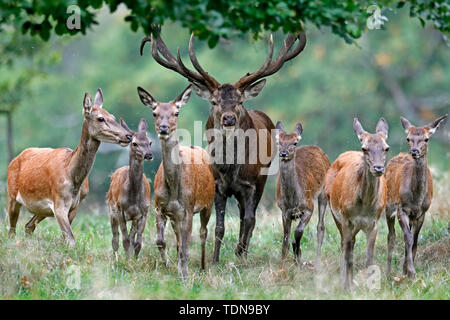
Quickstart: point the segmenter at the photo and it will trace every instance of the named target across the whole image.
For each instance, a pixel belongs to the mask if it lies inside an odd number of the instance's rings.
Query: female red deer
[[[148,211],[151,202],[150,193],[150,185],[144,173],[144,161],[151,161],[153,157],[150,148],[151,142],[147,135],[147,124],[143,118],[139,121],[138,132],[134,132],[129,129],[125,122],[121,119],[121,125],[132,137],[129,154],[130,156],[129,166],[125,166],[116,170],[111,177],[110,187],[107,196],[107,203],[113,236],[112,241],[112,247],[117,260],[117,254],[119,243],[119,226],[122,233],[122,240],[124,249],[127,256],[130,256],[133,248],[136,259],[142,247],[142,237],[146,224]],[[132,221],[130,233],[128,233],[127,226],[127,221]]]
[[[431,204],[433,189],[433,185],[431,173],[427,163],[428,140],[437,129],[442,121],[448,117],[445,115],[425,126],[421,127],[415,127],[406,119],[401,116],[401,123],[407,135],[407,140],[410,150],[410,154],[401,153],[389,161],[386,170],[386,179],[388,192],[386,208],[386,218],[389,230],[388,237],[388,258],[387,273],[389,276],[391,269],[391,262],[395,241],[395,212],[397,212],[397,217],[404,234],[405,248],[405,257],[403,267],[403,273],[408,275],[409,278],[414,278],[416,274],[414,263],[417,247],[418,236],[423,224],[426,212]]]
[[[185,280],[188,274],[188,252],[187,247],[190,241],[192,230],[192,221],[194,213],[200,212],[200,234],[202,250],[201,257],[201,269],[205,270],[205,247],[207,235],[207,226],[211,213],[215,190],[214,179],[210,165],[209,155],[200,147],[190,147],[180,146],[176,132],[178,115],[181,107],[188,102],[191,92],[191,84],[175,99],[167,103],[158,102],[146,91],[138,86],[138,93],[143,104],[152,109],[155,123],[155,129],[161,142],[162,154],[162,162],[155,177],[154,186],[157,230],[157,244],[164,262],[167,263],[165,251],[166,244],[164,238],[164,231],[167,219],[170,219],[177,241],[178,263],[178,271]]]
[[[84,118],[80,143],[74,151],[68,148],[53,149],[49,148],[28,148],[12,160],[8,168],[8,185],[10,232],[11,236],[15,234],[16,223],[22,206],[35,216],[26,224],[26,233],[32,233],[39,222],[50,216],[55,216],[63,233],[72,247],[76,244],[71,228],[71,224],[76,214],[79,205],[89,191],[88,181],[87,177],[95,160],[95,156],[101,142],[107,142],[127,146],[131,140],[131,134],[121,127],[115,120],[114,116],[110,114],[103,108],[103,97],[101,89],[97,89],[93,105],[90,95],[86,93],[83,101],[84,111]]]
[[[389,148],[386,142],[388,134],[388,125],[382,117],[378,122],[375,135],[365,131],[356,117],[354,119],[353,127],[362,145],[362,152],[350,151],[341,154],[332,164],[327,172],[325,180],[325,190],[335,222],[341,234],[342,259],[341,274],[341,287],[345,290],[351,289],[353,278],[353,252],[356,234],[362,229],[366,234],[367,245],[366,268],[373,264],[373,254],[377,231],[377,224],[386,203],[386,183],[383,175],[386,155]]]
[[[161,38],[145,37],[142,41],[140,49],[141,53],[146,42],[151,40],[151,53],[157,63],[180,74],[191,82],[194,90],[201,98],[208,100],[211,104],[210,114],[206,126],[207,132],[214,128],[215,135],[207,134],[208,141],[211,147],[219,133],[224,143],[217,143],[216,149],[211,152],[213,159],[219,154],[228,161],[214,161],[212,165],[216,186],[215,204],[216,216],[216,237],[214,253],[214,263],[219,262],[220,248],[225,230],[224,218],[227,199],[233,196],[237,199],[240,212],[240,223],[239,242],[235,252],[238,257],[246,257],[250,241],[255,225],[256,210],[262,195],[267,178],[267,171],[274,156],[272,147],[275,143],[272,133],[275,128],[269,117],[263,112],[256,110],[248,110],[243,106],[244,101],[256,97],[265,85],[265,78],[277,72],[282,67],[284,63],[296,57],[304,48],[306,44],[306,38],[303,32],[296,35],[289,34],[276,58],[273,62],[273,40],[271,35],[268,56],[261,68],[253,73],[247,73],[240,80],[233,84],[221,84],[213,77],[203,70],[194,54],[193,33],[189,43],[189,53],[190,59],[197,72],[189,69],[184,65],[178,53],[176,58],[168,49]],[[231,145],[225,142],[224,136],[230,136],[230,132],[234,135]],[[255,141],[251,141],[247,136],[248,132],[255,135]],[[256,161],[251,161],[254,155],[262,155],[263,159],[258,157]],[[245,151],[238,155],[239,148],[245,146]],[[297,39],[298,46],[290,51]]]
[[[280,120],[275,127],[279,130],[278,137],[278,142],[279,156],[281,161],[276,190],[277,203],[282,211],[282,216],[284,235],[282,249],[282,260],[285,260],[289,245],[289,241],[291,230],[291,224],[293,220],[299,219],[299,223],[295,230],[293,243],[292,242],[296,263],[300,262],[301,254],[300,243],[304,229],[308,223],[314,211],[314,200],[318,199],[318,210],[319,216],[317,228],[317,242],[318,242],[315,266],[320,266],[320,252],[322,244],[324,232],[324,215],[327,204],[327,199],[324,190],[324,183],[325,175],[330,165],[329,159],[323,151],[317,146],[305,146],[297,147],[298,142],[300,141],[303,130],[301,123],[297,124],[293,133],[287,134]]]

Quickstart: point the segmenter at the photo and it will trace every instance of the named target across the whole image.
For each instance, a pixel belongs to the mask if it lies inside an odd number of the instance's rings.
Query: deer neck
[[[362,172],[362,182],[360,192],[360,196],[364,205],[365,203],[367,206],[372,205],[376,203],[378,199],[380,180],[381,176],[379,177],[375,176],[371,173],[368,165],[365,162]]]
[[[182,167],[181,169],[180,151],[179,142],[175,132],[173,132],[167,140],[161,140],[162,156],[162,161],[164,172],[164,176],[165,184],[169,191],[169,198],[174,199],[178,197],[178,193],[181,180],[181,175]]]
[[[76,149],[72,152],[72,156],[70,160],[69,167],[69,173],[70,177],[73,182],[76,194],[85,179],[88,175],[93,165],[95,158],[96,153],[100,145],[100,141],[97,140],[90,136],[87,125],[86,120],[84,120],[80,142]]]
[[[281,161],[280,166],[280,183],[282,196],[285,207],[290,208],[294,208],[299,206],[301,199],[304,199],[304,194],[303,189],[298,180],[296,169],[295,160],[295,155],[292,160],[288,161]]]
[[[412,190],[418,192],[416,193],[421,193],[427,185],[428,178],[428,174],[427,155],[423,155],[425,156],[413,160],[413,170],[411,180],[411,184]]]
[[[144,161],[136,159],[135,155],[131,151],[130,154],[129,169],[128,173],[129,177],[128,198],[132,202],[136,202],[141,195],[142,191],[142,183],[144,171]]]

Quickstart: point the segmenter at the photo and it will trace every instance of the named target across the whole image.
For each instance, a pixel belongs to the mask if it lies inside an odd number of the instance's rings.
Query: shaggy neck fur
[[[77,193],[81,185],[85,179],[88,175],[93,165],[95,158],[96,153],[100,145],[100,141],[92,138],[89,134],[87,125],[86,120],[84,120],[80,142],[76,149],[72,152],[72,156],[70,160],[69,167],[69,173],[74,186],[75,193]]]
[[[181,180],[181,173],[182,169],[181,165],[180,152],[179,142],[175,132],[173,132],[166,141],[161,138],[162,157],[162,161],[164,172],[164,176],[165,184],[169,192],[169,199],[178,199],[179,188]]]

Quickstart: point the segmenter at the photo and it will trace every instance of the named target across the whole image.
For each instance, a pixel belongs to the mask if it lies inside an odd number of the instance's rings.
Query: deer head
[[[124,129],[115,121],[115,117],[103,108],[103,96],[102,91],[99,87],[95,95],[94,102],[93,104],[90,94],[86,92],[83,102],[84,121],[87,126],[87,129],[90,136],[98,141],[119,144],[123,147],[128,145],[132,139],[132,135]]]
[[[306,44],[306,38],[303,32],[296,35],[288,35],[276,59],[272,61],[274,44],[272,35],[270,36],[268,56],[260,69],[255,72],[247,74],[233,84],[221,84],[201,67],[196,57],[194,47],[194,36],[192,33],[189,44],[189,53],[190,59],[196,71],[190,70],[185,66],[180,57],[179,48],[176,59],[159,36],[155,39],[153,35],[146,37],[142,40],[140,49],[141,55],[146,42],[151,40],[151,52],[153,57],[157,63],[180,74],[189,80],[192,84],[193,89],[200,97],[209,101],[212,107],[210,112],[214,120],[214,127],[217,129],[228,129],[239,128],[246,117],[246,111],[243,105],[243,101],[256,97],[264,86],[266,81],[264,78],[277,72],[282,67],[284,63],[296,57],[304,48]],[[290,51],[297,39],[299,40],[297,47]]]
[[[279,152],[279,156],[282,161],[289,161],[294,159],[297,145],[301,139],[301,135],[303,130],[301,123],[297,124],[292,134],[287,134],[281,121],[277,121],[276,128],[278,131],[277,137]]]
[[[377,124],[375,134],[371,134],[365,131],[362,126],[358,119],[355,116],[353,127],[361,143],[361,148],[363,152],[364,156],[364,163],[368,166],[369,170],[373,175],[378,176],[382,175],[385,170],[385,165],[386,155],[389,150],[389,146],[386,142],[388,135],[388,127],[387,123],[384,118],[380,118]]]
[[[411,155],[414,159],[418,159],[423,157],[427,155],[429,138],[433,135],[439,126],[442,121],[446,119],[448,115],[447,114],[438,118],[429,124],[425,126],[421,127],[416,127],[411,124],[406,118],[402,117],[400,118],[403,127],[407,135],[406,139],[409,145]]]
[[[141,118],[138,127],[138,131],[133,133],[132,129],[131,131],[123,119],[120,119],[121,126],[129,133],[132,135],[132,138],[130,146],[130,154],[134,156],[137,160],[142,161],[152,161],[153,157],[151,150],[152,141],[148,138],[147,133],[148,126],[145,119]]]
[[[169,102],[165,103],[156,101],[146,90],[140,87],[137,88],[139,96],[143,104],[151,108],[153,112],[153,115],[155,123],[155,129],[157,133],[159,138],[163,140],[167,140],[175,131],[177,127],[177,123],[179,112],[181,107],[187,103],[190,97],[192,90],[190,84],[177,98]]]

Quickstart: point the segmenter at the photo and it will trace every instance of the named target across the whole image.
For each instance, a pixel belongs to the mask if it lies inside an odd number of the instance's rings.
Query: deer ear
[[[142,103],[148,107],[154,109],[157,107],[157,103],[155,99],[144,89],[141,87],[137,87],[138,94]]]
[[[192,84],[190,84],[175,100],[175,105],[179,108],[184,105],[188,102],[192,91]]]
[[[280,131],[283,132],[285,132],[285,129],[281,121],[279,121],[276,123],[276,127],[275,128]]]
[[[86,91],[83,102],[84,114],[90,114],[90,113],[92,109],[92,100],[90,95]]]
[[[383,117],[381,118],[380,118],[377,124],[376,129],[376,133],[379,134],[383,135],[385,140],[388,138],[388,125],[385,119]]]
[[[243,93],[243,101],[254,98],[260,93],[264,86],[266,82],[266,79],[263,79],[259,81],[246,88]]]
[[[362,141],[362,137],[366,132],[363,128],[361,124],[357,118],[355,117],[354,119],[353,128],[358,137],[359,140]]]
[[[205,86],[200,84],[194,83],[191,82],[192,86],[192,88],[197,95],[201,98],[206,100],[210,100],[211,96],[211,93],[209,89]]]
[[[444,121],[447,117],[448,116],[447,114],[445,115],[440,117],[433,121],[432,123],[428,124],[429,131],[430,135],[434,134],[437,129],[443,120]]]
[[[404,129],[406,134],[408,134],[410,127],[412,127],[412,123],[411,125],[410,121],[403,117],[400,117],[401,122],[402,126]]]
[[[302,124],[299,122],[296,126],[294,130],[294,133],[296,133],[298,137],[299,141],[300,140],[302,135],[303,129]]]
[[[141,132],[146,132],[148,128],[148,126],[144,118],[141,118],[141,119],[138,126],[138,131]]]
[[[94,98],[94,106],[101,108],[102,108],[103,104],[103,94],[101,88],[98,88]]]
[[[123,128],[128,132],[132,134],[133,134],[135,133],[131,130],[129,128],[123,119],[121,117],[120,122],[120,123],[122,127]]]

